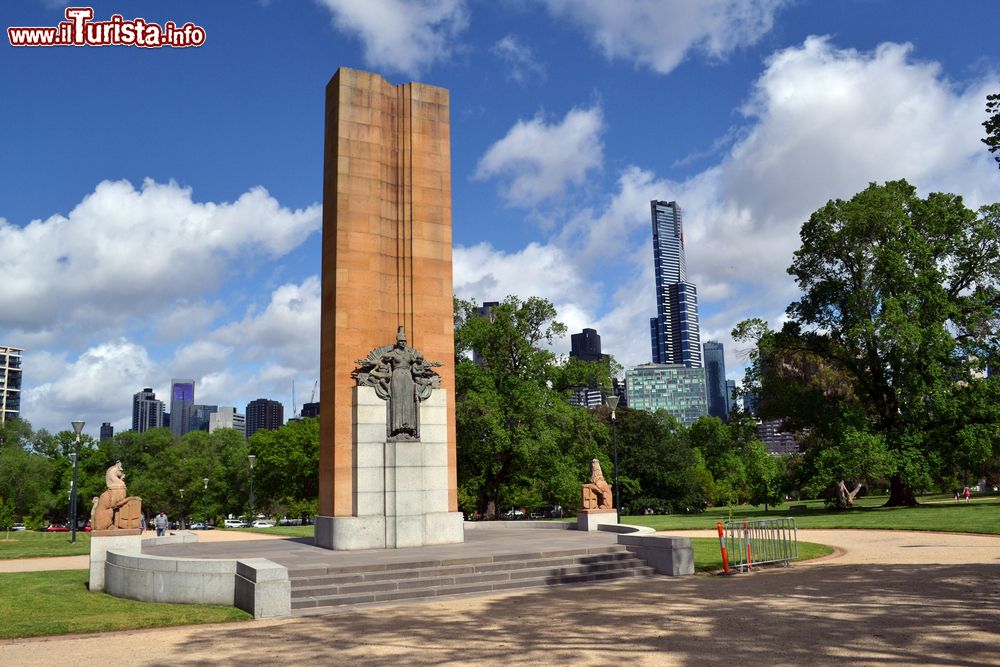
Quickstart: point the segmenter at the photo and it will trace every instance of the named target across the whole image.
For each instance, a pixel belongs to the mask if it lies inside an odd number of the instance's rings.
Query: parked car
[[[501,519],[508,520],[516,520],[525,518],[525,513],[520,509],[513,506],[510,510],[503,512],[500,516]]]
[[[272,528],[276,526],[273,522],[265,520],[255,520],[251,525],[252,528]]]
[[[17,522],[12,525],[12,530],[15,531],[25,531],[26,529],[25,524],[23,523]]]
[[[45,529],[47,533],[48,532],[69,532],[69,528],[64,525],[60,524],[51,524]]]
[[[190,524],[189,529],[192,530],[210,530],[214,529],[214,526],[205,523],[200,521]]]
[[[226,528],[244,528],[248,526],[243,520],[239,519],[225,519],[224,522]]]
[[[536,508],[531,513],[529,518],[533,519],[563,518],[563,511],[560,505],[549,505]]]

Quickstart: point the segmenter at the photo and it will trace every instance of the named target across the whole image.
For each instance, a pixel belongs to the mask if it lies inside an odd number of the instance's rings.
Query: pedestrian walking
[[[165,531],[168,525],[168,519],[164,512],[161,510],[154,520],[154,523],[156,530],[157,537],[165,535]]]
[[[146,518],[144,513],[143,512],[140,516],[140,532],[143,533],[147,530],[147,525]]]
[[[966,503],[970,502],[970,498],[971,494],[970,489],[967,485],[964,490],[964,496]]]

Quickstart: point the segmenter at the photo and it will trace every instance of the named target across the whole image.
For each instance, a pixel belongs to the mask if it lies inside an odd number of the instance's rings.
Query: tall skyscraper
[[[108,440],[112,440],[114,436],[114,429],[111,423],[107,422],[103,422],[100,431],[100,441],[103,442]]]
[[[480,307],[476,308],[476,313],[478,317],[485,317],[492,320],[492,312],[493,308],[499,306],[499,302],[493,301],[488,302],[484,302]],[[479,365],[483,365],[483,358],[477,350],[473,349],[472,353],[473,357],[473,362]]]
[[[15,419],[19,417],[20,409],[22,371],[21,365],[23,349],[0,345],[0,424],[10,419]]]
[[[735,393],[736,387],[736,382],[733,380],[726,380],[726,390],[727,412],[728,414],[732,415],[734,406],[736,405]]]
[[[152,388],[145,388],[133,395],[133,409],[132,430],[140,433],[151,429],[163,427],[165,423],[164,418],[164,403],[156,398]]]
[[[585,361],[601,361],[603,358],[601,347],[601,338],[595,329],[585,328],[581,333],[571,334],[571,347],[570,356]]]
[[[212,405],[203,405],[199,404],[193,406],[191,413],[191,420],[188,429],[193,430],[209,431],[209,425],[210,415],[218,412],[220,406]]]
[[[195,381],[191,379],[172,379],[171,384],[170,429],[176,436],[181,437],[192,429],[192,421],[194,406],[194,397]]]
[[[283,425],[283,405],[279,402],[274,400],[259,398],[249,403],[246,408],[246,437],[250,437],[258,430],[264,429],[271,430],[277,429]]]
[[[704,354],[704,363],[709,414],[724,420],[728,420],[729,412],[729,402],[727,398],[726,375],[724,357],[724,347],[722,343],[712,341],[708,341],[703,344]]]
[[[697,295],[696,287],[687,281],[684,242],[681,209],[677,203],[653,200],[651,208],[657,305],[657,316],[650,320],[651,345],[653,362],[660,364],[681,364],[690,368],[702,367]]]

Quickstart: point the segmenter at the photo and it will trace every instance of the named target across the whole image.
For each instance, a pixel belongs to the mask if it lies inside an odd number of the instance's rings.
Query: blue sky
[[[999,4],[992,0],[951,3],[920,1],[642,0],[218,0],[93,2],[97,21],[113,15],[205,27],[206,45],[191,49],[85,48],[14,48],[0,39],[0,343],[25,347],[23,415],[37,427],[60,430],[82,417],[94,435],[102,421],[129,428],[131,394],[147,385],[166,397],[170,378],[196,378],[196,402],[239,406],[261,395],[283,401],[290,415],[294,379],[300,406],[318,377],[320,234],[324,86],[340,65],[378,71],[395,84],[415,80],[451,89],[455,293],[482,302],[514,294],[552,299],[571,332],[594,326],[606,349],[627,366],[649,361],[648,319],[655,311],[648,200],[676,199],[684,209],[689,276],[699,287],[703,338],[725,343],[729,378],[742,376],[740,353],[728,338],[731,327],[746,316],[762,316],[777,325],[797,290],[786,273],[802,222],[830,198],[847,198],[873,181],[907,178],[924,193],[939,190],[961,193],[972,206],[1000,200],[1000,174],[981,141],[986,93],[1000,91]],[[67,5],[50,0],[7,0],[0,11],[3,27],[57,25]]]

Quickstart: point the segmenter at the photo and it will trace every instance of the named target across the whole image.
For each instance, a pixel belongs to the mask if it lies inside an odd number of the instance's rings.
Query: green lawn
[[[102,632],[182,625],[249,620],[251,616],[245,612],[229,606],[148,603],[122,599],[101,593],[90,593],[86,587],[88,570],[37,572],[0,574],[0,639],[31,637],[73,633]]]
[[[33,531],[11,531],[8,538],[7,531],[0,531],[0,559],[9,559],[56,556],[89,555],[90,539],[89,533],[78,531],[76,544],[70,542],[71,537],[70,533],[52,533]]]
[[[717,538],[691,538],[692,548],[694,553],[695,569],[700,572],[712,572],[722,570],[723,566],[719,542]],[[833,548],[827,545],[798,541],[798,561],[807,560],[833,554]],[[734,562],[734,556],[730,553],[730,561]]]
[[[718,521],[733,519],[755,519],[775,517],[793,517],[797,528],[834,528],[885,529],[1000,534],[1000,497],[990,496],[975,498],[969,503],[956,503],[945,495],[920,498],[922,504],[911,508],[884,508],[885,497],[862,498],[855,509],[845,511],[827,510],[820,501],[793,502],[770,508],[765,512],[763,507],[740,506],[733,509],[731,516],[729,508],[712,508],[700,514],[679,514],[623,517],[621,522],[653,527],[658,530],[713,529]],[[789,505],[807,505],[805,510],[790,510]]]

